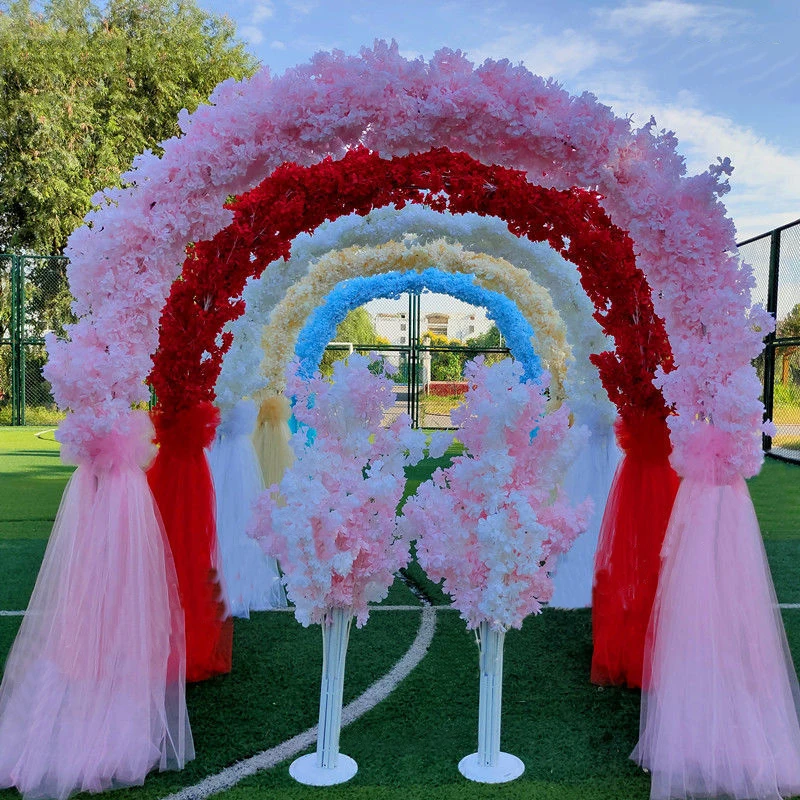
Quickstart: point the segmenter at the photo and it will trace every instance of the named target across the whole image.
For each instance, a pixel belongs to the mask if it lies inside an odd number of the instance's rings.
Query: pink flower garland
[[[555,556],[567,551],[578,534],[585,529],[591,509],[590,500],[574,508],[560,486],[584,430],[569,429],[567,406],[546,415],[543,387],[530,381],[521,383],[522,365],[507,359],[487,368],[481,356],[465,365],[465,374],[470,385],[463,404],[451,413],[466,454],[454,458],[451,467],[437,470],[404,505],[401,528],[417,538],[418,560],[431,579],[441,581],[470,629],[485,621],[498,629],[519,628],[527,615],[541,611],[541,604],[552,597],[553,585],[549,573],[555,570]]]
[[[226,81],[217,88],[210,104],[180,118],[185,135],[165,142],[162,159],[146,152],[123,179],[129,188],[108,190],[95,198],[99,206],[69,240],[70,282],[80,320],[70,331],[71,343],[50,340],[47,373],[59,406],[74,411],[61,427],[60,437],[80,449],[85,441],[123,425],[130,404],[146,398],[144,383],[156,345],[158,319],[171,283],[178,276],[186,243],[208,239],[232,220],[224,199],[245,192],[287,159],[307,165],[361,143],[389,157],[439,146],[465,151],[484,161],[524,169],[532,182],[562,189],[580,185],[598,190],[614,223],[629,231],[671,341],[676,370],[661,378],[665,398],[678,412],[670,419],[676,468],[686,471],[685,449],[695,430],[709,422],[729,436],[732,446],[723,448],[730,470],[747,476],[757,472],[761,462],[759,386],[751,363],[773,321],[759,306],[750,309],[751,270],[740,267],[734,255],[734,228],[718,198],[729,189],[724,178],[732,170],[727,159],[699,176],[687,177],[672,133],[656,133],[652,122],[637,131],[589,94],[571,98],[563,89],[503,60],[476,68],[458,52],[440,50],[430,62],[403,59],[396,46],[379,42],[355,56],[327,52],[273,80],[266,69],[244,82]]]

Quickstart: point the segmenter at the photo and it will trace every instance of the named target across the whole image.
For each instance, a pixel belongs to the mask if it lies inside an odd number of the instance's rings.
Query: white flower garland
[[[616,413],[601,384],[596,370],[589,360],[589,354],[609,349],[611,345],[592,316],[594,308],[581,286],[577,269],[545,244],[514,236],[502,221],[473,214],[454,215],[416,206],[408,206],[400,210],[391,207],[374,211],[363,217],[354,214],[323,225],[311,235],[303,234],[294,241],[291,260],[278,260],[269,265],[259,280],[251,281],[245,290],[246,313],[229,326],[235,341],[226,357],[216,389],[218,404],[232,405],[243,397],[251,396],[266,384],[259,369],[261,329],[292,284],[308,273],[313,261],[329,251],[358,245],[371,246],[406,237],[419,244],[443,238],[459,244],[466,250],[506,259],[547,290],[566,327],[566,339],[575,356],[566,365],[565,392],[577,417],[591,425],[612,422]]]

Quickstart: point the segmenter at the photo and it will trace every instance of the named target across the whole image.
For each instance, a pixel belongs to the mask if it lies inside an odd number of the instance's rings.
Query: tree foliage
[[[378,343],[380,338],[377,334],[374,324],[366,308],[362,306],[351,310],[337,327],[336,336],[336,341],[358,344],[373,344]]]
[[[504,346],[502,337],[497,326],[493,324],[488,331],[475,337],[468,338],[465,343],[468,347],[472,347],[476,349],[493,348],[498,348]]]
[[[365,307],[361,306],[351,310],[337,327],[334,341],[350,343],[356,345],[389,344],[388,340],[378,336],[373,321]],[[331,375],[334,362],[347,357],[350,352],[346,350],[326,350],[322,359],[320,370],[323,375]]]
[[[800,337],[800,302],[790,310],[788,314],[777,322],[776,329],[776,338]]]
[[[781,383],[787,386],[791,373],[793,381],[797,382],[800,371],[797,364],[797,354],[799,349],[797,345],[790,345],[776,349],[775,353],[780,359]],[[776,322],[776,338],[783,338],[800,337],[800,303],[797,303],[786,316]]]
[[[431,355],[431,381],[460,381],[463,377],[463,369],[466,358],[464,353],[455,351],[433,351]],[[455,339],[451,340],[446,336],[434,333],[429,330],[422,334],[421,341],[429,340],[429,346],[436,348],[444,348],[450,346],[463,346],[462,341]]]
[[[467,346],[479,350],[505,347],[505,342],[497,326],[493,324],[489,330],[478,336],[469,338],[465,341]],[[485,364],[491,365],[511,356],[507,353],[485,353]],[[477,353],[469,356],[471,360]]]
[[[129,167],[135,155],[178,133],[177,114],[184,107],[191,111],[204,101],[217,83],[229,77],[241,78],[253,73],[257,64],[236,40],[232,21],[203,12],[193,0],[52,0],[39,6],[28,0],[0,1],[0,67],[3,77],[0,112],[0,247],[49,254],[62,252],[68,236],[90,208],[92,194],[104,187],[118,184],[120,174]]]

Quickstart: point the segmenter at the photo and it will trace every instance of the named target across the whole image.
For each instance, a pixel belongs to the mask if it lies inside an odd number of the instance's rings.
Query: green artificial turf
[[[307,800],[478,800],[483,798],[545,800],[645,800],[649,795],[649,777],[628,759],[638,733],[639,691],[590,685],[587,679],[591,656],[591,612],[547,610],[506,635],[503,707],[503,746],[525,761],[524,776],[508,785],[486,786],[465,781],[456,770],[459,759],[477,748],[478,650],[456,611],[440,607],[449,601],[414,561],[407,570],[408,583],[396,580],[385,603],[418,606],[420,592],[437,605],[437,630],[427,656],[387,699],[341,732],[341,750],[358,760],[359,773],[346,785],[316,789],[296,784],[288,775],[288,762],[253,776],[219,796],[226,800]],[[116,800],[155,800],[287,739],[317,723],[321,661],[320,628],[303,629],[289,612],[266,612],[236,622],[232,674],[188,687],[187,698],[198,757],[181,772],[149,775],[144,787],[106,793]],[[70,468],[60,464],[57,443],[37,438],[30,428],[0,428],[0,610],[25,607]],[[800,467],[770,460],[750,485],[780,601],[800,603]],[[374,611],[367,626],[351,633],[345,684],[345,702],[359,695],[372,682],[386,673],[411,645],[421,619],[418,611]],[[800,610],[782,611],[793,659],[800,665]],[[444,458],[408,470],[407,494],[460,449],[456,444]],[[0,663],[4,660],[22,618],[0,616]],[[0,791],[0,800],[19,800],[15,790]]]
[[[768,458],[759,474],[748,481],[749,486],[760,525],[778,599],[784,603],[800,603],[800,466]]]
[[[67,480],[75,467],[63,465],[59,455],[59,444],[53,439],[53,428],[21,427],[0,427],[0,475],[2,479],[2,490],[0,500],[0,538],[7,538],[14,535],[13,528],[7,526],[19,523],[53,521]],[[50,531],[39,526],[32,531],[35,537],[46,539]],[[26,528],[17,526],[17,535],[29,535]]]
[[[53,439],[53,428],[21,427],[0,427],[0,609],[9,610],[25,609],[30,596],[65,485],[74,468],[61,463],[58,443]],[[0,626],[0,644],[3,640],[3,628]]]

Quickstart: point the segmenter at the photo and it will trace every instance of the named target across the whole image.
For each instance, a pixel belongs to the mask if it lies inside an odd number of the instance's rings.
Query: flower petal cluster
[[[294,414],[300,426],[290,440],[296,459],[279,484],[273,484],[258,498],[249,534],[258,540],[266,553],[279,561],[289,597],[295,605],[295,617],[304,625],[321,622],[330,606],[351,609],[361,626],[369,616],[368,604],[385,598],[397,570],[409,563],[409,541],[398,528],[396,512],[405,486],[404,467],[420,461],[424,455],[425,438],[423,432],[412,430],[407,415],[402,415],[388,428],[380,427],[385,412],[394,402],[393,382],[381,372],[381,362],[353,353],[346,361],[335,361],[332,383],[316,373],[307,381],[300,374],[297,360],[291,365],[286,392],[294,397]]]
[[[527,615],[539,612],[554,590],[550,576],[558,554],[566,552],[588,523],[591,500],[574,507],[560,487],[567,469],[587,432],[569,425],[567,406],[546,415],[542,384],[524,380],[521,366],[508,359],[487,367],[480,356],[464,367],[470,385],[463,405],[451,412],[466,450],[445,469],[438,469],[404,505],[402,526],[409,537],[416,538],[418,560],[432,580],[440,580],[471,629],[486,621],[497,629],[519,628]]]

